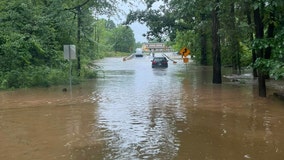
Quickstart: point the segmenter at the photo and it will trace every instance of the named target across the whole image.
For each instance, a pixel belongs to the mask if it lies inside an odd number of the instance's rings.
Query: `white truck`
[[[142,48],[136,48],[135,55],[135,57],[143,57],[143,53]]]

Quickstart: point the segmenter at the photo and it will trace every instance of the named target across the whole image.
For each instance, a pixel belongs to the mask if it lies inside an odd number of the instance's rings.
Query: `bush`
[[[54,69],[46,66],[30,66],[23,68],[19,68],[15,70],[12,70],[8,72],[0,71],[0,89],[4,89],[34,87],[48,87],[52,85],[60,85],[69,84],[70,80],[69,64],[68,66],[67,62],[64,66],[64,64],[59,68]],[[82,78],[83,79],[92,79],[97,77],[97,72],[92,64],[89,59],[85,61],[83,61],[85,67],[81,69],[81,77],[73,76],[78,74],[76,71],[76,66],[73,66],[72,72],[73,72],[72,80],[72,84],[79,84]],[[87,65],[88,61],[90,63]]]
[[[69,83],[69,72],[66,72],[65,69],[59,70],[61,69],[52,69],[48,67],[44,66],[38,66],[36,67],[30,66],[23,69],[11,70],[13,71],[7,72],[3,72],[1,73],[0,82],[0,88],[4,89],[13,88],[18,88],[33,87],[37,86],[42,87],[47,87],[51,85],[56,85]]]
[[[28,86],[29,81],[30,81],[28,76],[26,76],[26,71],[24,74],[23,71],[20,69],[16,70],[14,70],[10,72],[4,73],[4,75],[2,79],[2,83],[1,83],[3,88],[20,88],[26,86]]]

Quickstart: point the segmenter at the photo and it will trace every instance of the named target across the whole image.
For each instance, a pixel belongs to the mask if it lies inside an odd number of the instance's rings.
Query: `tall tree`
[[[212,45],[213,63],[213,83],[218,84],[222,83],[221,68],[221,52],[220,41],[220,37],[218,33],[220,25],[219,22],[218,12],[219,10],[219,0],[215,0],[213,4],[212,15]]]
[[[264,25],[262,19],[263,21],[263,16],[261,14],[261,8],[263,8],[264,4],[260,4],[254,11],[254,15],[255,31],[255,36],[258,41],[261,41],[264,37]],[[265,73],[264,73],[260,71],[258,73],[258,78],[259,92],[259,96],[264,97],[266,97],[266,90],[265,77]],[[261,48],[256,51],[257,53],[257,58],[258,56],[260,58],[264,56],[263,49]]]
[[[119,26],[113,30],[113,34],[110,40],[110,41],[113,45],[113,48],[115,52],[119,51],[120,52],[126,52],[130,53],[134,50],[135,42],[134,34],[131,28],[127,26]]]
[[[259,92],[259,96],[266,97],[266,78],[269,78],[268,74],[276,78],[283,77],[284,73],[284,69],[283,60],[283,50],[279,48],[278,44],[279,38],[282,37],[283,26],[277,24],[283,24],[283,1],[278,0],[274,1],[264,0],[262,1],[253,1],[255,6],[254,11],[255,33],[255,39],[253,45],[256,51],[257,58],[255,62],[255,65],[258,70],[258,78]]]

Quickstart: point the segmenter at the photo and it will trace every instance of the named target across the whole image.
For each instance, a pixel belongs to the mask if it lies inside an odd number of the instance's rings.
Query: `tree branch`
[[[86,0],[85,2],[74,7],[70,8],[66,8],[65,10],[71,10],[69,11],[76,10],[78,8],[80,8],[87,4],[90,0]]]

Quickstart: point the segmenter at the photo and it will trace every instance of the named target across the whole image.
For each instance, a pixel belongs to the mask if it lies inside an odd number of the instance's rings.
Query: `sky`
[[[149,30],[144,24],[141,24],[137,22],[136,22],[132,24],[131,23],[130,28],[133,30],[136,42],[147,42],[146,36],[145,38],[143,35],[144,34]]]

